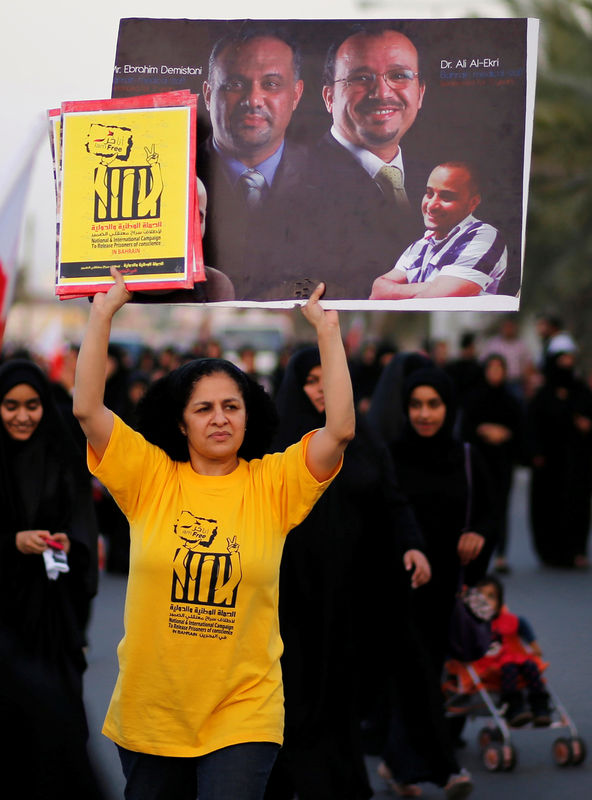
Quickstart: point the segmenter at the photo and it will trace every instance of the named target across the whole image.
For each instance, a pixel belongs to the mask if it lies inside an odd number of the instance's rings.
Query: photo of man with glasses
[[[422,190],[420,169],[404,161],[400,142],[415,121],[424,99],[425,85],[420,72],[418,51],[409,38],[399,30],[384,24],[374,26],[370,23],[331,45],[326,58],[322,94],[326,109],[333,117],[333,125],[319,143],[317,149],[319,183],[323,186],[327,232],[333,243],[332,251],[344,271],[349,297],[368,297],[374,267],[383,272],[392,262],[393,253],[401,253],[421,223],[417,211]],[[328,296],[340,296],[340,287],[328,283]]]

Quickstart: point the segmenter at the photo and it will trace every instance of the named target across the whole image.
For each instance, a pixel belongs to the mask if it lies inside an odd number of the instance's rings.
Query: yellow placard
[[[110,283],[109,264],[125,269],[126,281],[133,283],[186,280],[190,266],[187,252],[190,217],[190,181],[191,115],[189,107],[163,107],[101,111],[66,112],[62,117],[62,171],[59,270],[58,285]]]

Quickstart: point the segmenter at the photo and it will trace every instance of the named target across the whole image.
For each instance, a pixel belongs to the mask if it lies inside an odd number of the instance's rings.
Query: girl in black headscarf
[[[507,515],[514,465],[523,459],[524,445],[524,415],[522,405],[506,384],[507,366],[503,356],[491,353],[483,363],[483,377],[466,399],[462,415],[462,426],[463,438],[475,446],[487,465],[495,498],[494,508],[496,516],[495,530],[491,544],[496,550],[495,569],[503,573],[509,569],[506,559],[507,543]]]
[[[469,449],[469,466],[467,462],[467,451],[453,433],[457,410],[454,387],[450,378],[443,370],[434,367],[415,371],[407,380],[403,389],[403,406],[406,418],[402,433],[392,448],[392,452],[399,481],[413,508],[426,543],[427,554],[432,566],[432,580],[414,595],[414,615],[432,651],[434,667],[440,672],[446,655],[448,624],[459,582],[460,572],[463,567],[465,582],[471,583],[483,575],[475,575],[470,565],[478,556],[491,533],[493,513],[489,477],[481,459],[473,448]]]
[[[82,675],[86,665],[83,652],[84,630],[89,603],[97,587],[96,532],[87,469],[70,432],[56,409],[48,380],[34,363],[20,359],[7,362],[0,369],[0,565],[0,713],[7,736],[2,755],[3,776],[7,785],[18,785],[22,795],[32,800],[99,796],[86,754],[87,725],[82,700]],[[66,554],[69,572],[50,573],[44,554],[54,551]]]
[[[413,352],[405,352],[395,355],[382,371],[371,399],[371,403],[367,416],[368,422],[377,434],[388,446],[392,445],[400,434],[406,418],[403,407],[403,399],[401,388],[408,377],[415,371],[426,367],[433,366],[432,360],[425,354]]]
[[[464,569],[464,582],[470,582],[479,576],[470,574],[470,565],[482,550],[491,526],[491,508],[488,480],[481,461],[471,448],[469,459],[463,444],[454,437],[453,430],[456,418],[456,401],[452,381],[443,370],[433,367],[414,370],[405,381],[402,393],[402,409],[405,416],[402,431],[391,448],[396,471],[402,489],[410,501],[426,544],[426,553],[432,567],[432,580],[415,591],[411,598],[412,617],[426,653],[426,684],[429,688],[430,705],[429,718],[441,737],[440,760],[416,731],[405,727],[395,715],[384,755],[386,767],[400,783],[403,796],[419,796],[418,782],[429,781],[442,786],[447,798],[466,797],[473,788],[468,773],[459,771],[446,733],[442,731],[443,720],[442,699],[438,689],[448,646],[448,634],[454,601]]]
[[[374,700],[387,678],[393,658],[394,636],[385,636],[385,630],[393,624],[392,609],[398,607],[396,598],[410,586],[409,572],[415,587],[429,578],[429,568],[421,551],[422,541],[409,508],[396,483],[388,453],[358,416],[356,422],[356,434],[348,448],[340,474],[301,525],[293,530],[285,546],[281,567],[279,608],[281,633],[284,644],[285,739],[268,786],[265,800],[286,800],[296,793],[301,800],[361,800],[372,795],[365,770],[359,724],[360,706]],[[307,348],[292,356],[276,400],[281,421],[275,447],[282,448],[299,439],[303,432],[324,425],[323,377],[317,348]]]
[[[575,358],[573,353],[562,351],[547,356],[545,364],[545,383],[531,401],[527,411],[533,470],[532,474],[530,505],[532,531],[536,552],[543,563],[552,566],[584,568],[588,566],[587,545],[590,523],[590,500],[592,492],[592,394],[584,382],[577,378],[574,371]]]

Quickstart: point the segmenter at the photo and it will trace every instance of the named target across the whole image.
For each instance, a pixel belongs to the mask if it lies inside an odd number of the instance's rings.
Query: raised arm
[[[321,361],[325,407],[325,426],[314,434],[308,443],[306,462],[309,469],[316,479],[320,481],[328,479],[334,472],[349,441],[355,436],[355,417],[352,386],[341,334],[337,312],[324,310],[318,301],[326,288],[321,282],[301,311],[316,331]]]
[[[96,294],[92,304],[88,324],[81,346],[77,362],[73,398],[73,411],[80,424],[89,443],[99,458],[103,455],[109,441],[113,425],[113,413],[104,406],[104,395],[106,375],[107,355],[112,319],[116,311],[130,299],[131,295],[125,287],[124,279],[114,267],[110,269],[115,282],[108,292]]]

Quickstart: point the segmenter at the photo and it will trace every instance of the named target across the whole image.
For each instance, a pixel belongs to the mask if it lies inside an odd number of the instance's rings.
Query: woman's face
[[[189,451],[207,460],[221,461],[236,456],[243,442],[247,417],[245,402],[238,385],[230,376],[223,372],[219,372],[201,377],[195,385],[183,413],[183,420],[181,430],[188,440]]]
[[[1,418],[5,429],[11,438],[17,441],[27,441],[32,435],[38,426],[43,415],[43,408],[40,397],[36,390],[26,383],[22,383],[15,386],[5,394],[0,405]]]
[[[408,413],[410,422],[415,431],[422,437],[432,437],[441,429],[446,417],[446,407],[441,397],[435,389],[428,385],[416,387],[412,392],[409,401]]]
[[[566,370],[573,369],[575,365],[575,357],[573,353],[569,352],[565,352],[558,357],[556,362],[559,367]]]
[[[319,365],[312,368],[308,374],[303,387],[305,393],[317,412],[324,413],[325,409],[325,404],[322,379],[322,367]]]
[[[493,357],[487,364],[485,371],[485,376],[488,383],[492,386],[500,386],[505,381],[506,375],[506,370],[503,362]]]

